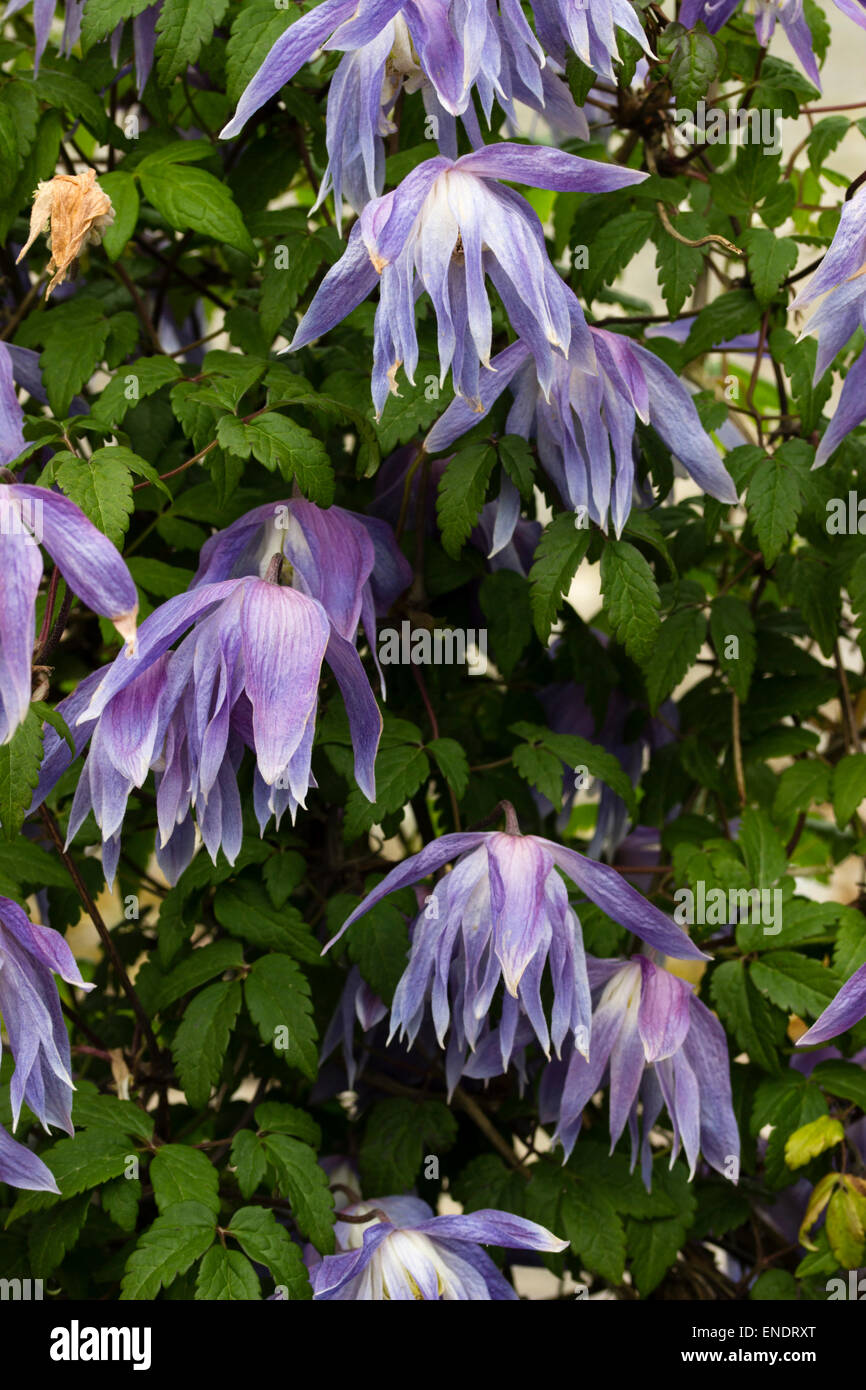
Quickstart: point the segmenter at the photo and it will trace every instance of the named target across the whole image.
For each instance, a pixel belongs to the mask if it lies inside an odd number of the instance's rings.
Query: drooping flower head
[[[412,1196],[393,1196],[354,1203],[342,1211],[347,1216],[371,1215],[369,1222],[335,1221],[338,1252],[314,1264],[310,1274],[316,1300],[463,1301],[516,1300],[518,1295],[480,1246],[487,1244],[552,1253],[563,1251],[569,1244],[534,1222],[493,1209],[480,1210],[470,1215],[435,1216],[428,1204]]]
[[[820,91],[821,83],[811,33],[804,14],[803,0],[744,0],[743,11],[754,16],[755,31],[758,42],[764,47],[768,46],[774,34],[777,22],[780,23],[808,78]],[[740,0],[682,0],[678,17],[681,24],[690,29],[702,20],[711,34],[717,33],[737,10]]]
[[[466,112],[476,87],[488,117],[494,95],[509,95],[503,83],[510,67],[516,70],[524,84],[541,96],[540,73],[546,58],[516,0],[397,0],[326,0],[296,21],[276,41],[241,95],[234,117],[221,132],[222,139],[236,135],[256,111],[279,91],[320,48],[355,54],[366,47],[369,52],[361,64],[367,69],[369,101],[379,104],[382,91],[381,62],[383,54],[392,80],[416,72],[431,85],[440,106],[454,117]]]
[[[395,992],[390,1018],[391,1036],[398,1032],[411,1047],[429,1007],[441,1047],[451,1026],[453,1050],[462,1056],[480,1040],[501,981],[504,987],[499,1038],[503,1071],[508,1067],[521,1017],[526,1016],[545,1053],[559,1052],[569,1035],[584,1054],[590,1047],[591,1005],[579,917],[570,904],[558,867],[604,911],[649,944],[676,958],[703,958],[703,953],[666,917],[608,867],[541,837],[520,835],[511,808],[507,808],[509,831],[446,834],[393,869],[349,917],[337,937],[387,894],[421,879],[455,859],[455,869],[440,879],[414,928],[408,963]],[[540,989],[547,963],[553,986],[553,1005],[548,1019]]]
[[[822,296],[826,296],[807,324],[801,336],[816,334],[818,343],[814,380],[818,381],[840,350],[859,327],[866,327],[866,189],[860,187],[842,207],[840,221],[831,245],[814,275],[790,307],[792,311],[804,308]],[[813,467],[822,466],[846,436],[866,418],[866,353],[861,353],[847,374],[834,416],[819,445]]]
[[[127,6],[126,13],[137,10],[132,19],[134,54],[138,93],[142,92],[152,67],[156,38],[156,23],[162,8],[162,0],[143,8],[140,4]],[[33,12],[36,41],[34,57],[34,72],[38,73],[40,62],[45,50],[57,7],[57,0],[33,0]],[[82,16],[86,0],[65,0],[63,33],[60,45],[61,54],[68,57],[80,39]],[[121,21],[113,30],[110,40],[110,50],[113,63],[117,65],[124,26]],[[24,9],[30,0],[9,0],[3,15],[4,20]]]
[[[84,990],[93,987],[84,983],[68,945],[58,932],[31,922],[16,902],[0,897],[0,1013],[15,1063],[10,1089],[14,1130],[25,1102],[46,1130],[53,1124],[72,1135],[71,1109],[73,1086],[70,1070],[70,1048],[54,975]],[[54,1181],[44,1164],[0,1130],[0,1179],[13,1185],[57,1191]]]
[[[415,300],[423,290],[429,294],[436,312],[441,379],[451,370],[457,392],[479,406],[491,363],[492,315],[484,280],[489,275],[519,336],[533,356],[541,389],[548,394],[553,384],[556,358],[568,355],[588,372],[595,370],[592,343],[577,300],[549,263],[540,220],[523,198],[496,180],[508,179],[550,189],[602,192],[640,182],[646,175],[551,150],[506,143],[481,149],[454,161],[440,156],[418,165],[396,189],[367,204],[351,231],[346,252],[325,277],[295,335],[290,350],[298,350],[336,325],[380,283],[380,299],[376,314],[372,395],[379,413],[389,392],[397,393],[396,373],[401,364],[412,382],[419,356],[415,325]]]
[[[539,36],[546,50],[564,64],[568,49],[573,49],[583,63],[611,81],[616,81],[613,65],[619,58],[616,28],[620,28],[638,42],[646,54],[653,55],[631,0],[530,0]]]
[[[710,436],[704,431],[688,389],[659,357],[622,335],[593,327],[589,329],[599,372],[588,371],[584,359],[573,354],[552,357],[552,384],[543,383],[527,343],[517,340],[496,357],[481,382],[480,415],[485,414],[508,385],[515,398],[506,422],[506,431],[537,440],[539,458],[566,503],[606,529],[610,521],[619,536],[631,511],[636,472],[635,432],[638,419],[651,424],[700,487],[711,496],[731,504],[737,501],[737,491]],[[438,453],[477,423],[479,412],[459,398],[452,402],[428,434],[424,447]]]
[[[673,1123],[672,1165],[682,1145],[693,1176],[700,1152],[708,1164],[735,1181],[738,1173],[739,1135],[732,1107],[727,1044],[721,1024],[694,994],[692,986],[640,955],[628,961],[590,959],[589,970],[594,999],[592,1043],[588,1059],[574,1048],[570,1060],[548,1064],[540,1092],[540,1113],[543,1121],[557,1120],[555,1136],[569,1156],[580,1131],[582,1112],[596,1091],[609,1085],[611,1152],[628,1123],[632,1146],[632,1168],[640,1151],[642,1178],[649,1188],[652,1164],[650,1133],[665,1106]]]

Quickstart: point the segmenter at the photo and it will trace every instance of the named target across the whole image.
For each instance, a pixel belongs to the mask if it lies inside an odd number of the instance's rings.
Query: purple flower
[[[866,0],[834,0],[836,7],[866,29]]]
[[[866,964],[863,964],[847,981],[810,1029],[798,1039],[797,1046],[817,1045],[846,1031],[866,1016]]]
[[[700,1151],[711,1166],[736,1181],[739,1156],[739,1136],[731,1099],[728,1051],[724,1031],[716,1018],[696,997],[691,986],[640,955],[628,961],[590,960],[589,969],[595,1002],[590,1058],[574,1050],[569,1062],[556,1062],[547,1067],[540,1095],[540,1111],[543,1121],[557,1120],[555,1136],[569,1156],[579,1133],[583,1109],[608,1078],[611,1152],[628,1122],[632,1146],[632,1167],[640,1150],[643,1181],[649,1188],[652,1164],[650,1133],[665,1105],[674,1125],[671,1165],[683,1144],[693,1177]],[[642,1138],[639,1145],[639,1115],[642,1119]]]
[[[84,983],[67,943],[55,930],[31,923],[19,904],[0,896],[0,1010],[15,1062],[10,1091],[13,1115],[13,1130],[17,1125],[24,1102],[47,1130],[53,1124],[72,1134],[71,1110],[72,1090],[69,1043],[53,974],[84,990],[93,987]]]
[[[607,530],[609,517],[619,537],[631,511],[635,477],[635,431],[638,418],[653,427],[703,490],[723,502],[736,503],[737,491],[710,436],[704,431],[688,389],[664,362],[646,349],[623,336],[601,329],[589,328],[599,370],[596,375],[575,353],[552,358],[552,383],[543,382],[527,343],[517,340],[496,357],[481,384],[480,412],[460,398],[452,402],[428,434],[424,447],[438,453],[473,426],[510,384],[514,400],[506,424],[506,431],[537,439],[539,458],[566,503]]]
[[[152,66],[156,37],[156,22],[162,7],[162,0],[158,0],[133,18],[133,38],[138,94],[143,91]],[[34,73],[38,73],[40,61],[45,50],[57,7],[57,0],[33,0],[34,25],[36,34]],[[59,51],[68,58],[80,38],[82,14],[86,0],[66,0],[63,33]],[[123,29],[121,21],[111,35],[110,46],[112,61],[117,64]],[[9,0],[2,19],[8,18],[24,9],[30,0]]]
[[[819,337],[814,379],[816,383],[858,327],[866,327],[866,191],[861,188],[842,206],[840,222],[830,247],[813,277],[791,306],[792,310],[801,309],[821,296],[826,296],[801,336],[814,333]],[[813,467],[822,466],[846,436],[866,418],[866,354],[862,353],[847,374],[834,416],[819,445]]]
[[[501,979],[505,987],[499,1035],[503,1072],[509,1064],[521,1015],[525,1015],[547,1056],[552,1043],[557,1056],[569,1034],[582,1052],[588,1053],[591,1018],[590,996],[579,918],[571,906],[558,867],[602,910],[654,947],[673,957],[703,959],[703,953],[666,917],[608,867],[540,837],[520,835],[509,807],[507,832],[469,832],[444,835],[393,869],[353,912],[334,940],[387,894],[422,879],[455,858],[455,869],[441,878],[414,927],[408,963],[395,992],[390,1019],[391,1037],[398,1031],[411,1047],[429,1005],[440,1046],[450,1025],[453,1031],[449,1046],[453,1062],[478,1045]],[[540,989],[546,962],[553,982],[554,998],[548,1021]]]
[[[360,60],[368,83],[366,99],[374,111],[381,101],[384,63],[389,65],[388,83],[404,77],[429,83],[440,106],[454,117],[468,111],[473,88],[477,88],[488,119],[494,94],[509,100],[511,69],[525,86],[542,99],[541,71],[546,57],[516,0],[409,0],[326,0],[294,23],[275,43],[243,92],[234,116],[221,133],[222,139],[237,135],[249,118],[279,91],[320,48],[356,54],[366,48],[369,52]]]
[[[12,1139],[0,1124],[0,1181],[16,1188],[51,1192],[59,1195],[60,1190],[50,1170],[38,1156],[25,1146]]]
[[[620,27],[639,43],[646,54],[653,56],[631,0],[530,0],[539,36],[545,48],[560,62],[565,63],[568,49],[573,49],[580,59],[599,75],[615,81],[613,63],[619,59],[616,27]]]
[[[764,47],[768,46],[773,36],[777,21],[781,22],[784,31],[809,79],[820,91],[821,82],[813,47],[812,35],[803,13],[803,0],[745,0],[744,11],[754,15],[755,32],[759,43]],[[711,34],[717,33],[738,8],[739,0],[683,0],[678,17],[681,24],[690,29],[702,20]],[[849,14],[847,7],[836,0]]]
[[[493,1209],[480,1210],[470,1215],[434,1216],[432,1209],[420,1199],[408,1196],[393,1196],[358,1202],[344,1209],[345,1215],[377,1214],[367,1223],[335,1221],[338,1253],[325,1257],[310,1271],[315,1300],[463,1301],[515,1300],[518,1296],[488,1255],[478,1247],[485,1244],[556,1253],[568,1248],[568,1243],[534,1222]]]
[[[166,602],[142,624],[137,658],[120,657],[102,675],[77,719],[79,725],[96,720],[90,750],[76,791],[69,823],[70,840],[92,808],[103,835],[103,865],[108,883],[112,882],[119,852],[120,831],[130,792],[143,784],[151,767],[157,774],[158,859],[172,882],[192,858],[195,843],[191,812],[194,808],[205,845],[214,860],[220,846],[233,863],[242,840],[242,815],[236,775],[245,745],[255,751],[254,807],[262,829],[272,814],[279,818],[288,806],[293,817],[313,782],[310,767],[320,672],[331,632],[322,604],[280,583],[242,578],[201,586]],[[363,784],[369,791],[381,717],[361,670],[363,743],[359,757]],[[346,673],[337,657],[332,663],[341,682],[346,678],[351,715],[358,712],[356,672]],[[191,627],[178,649],[170,652],[171,643]]]
[[[451,368],[456,390],[481,408],[481,394],[490,378],[492,315],[484,283],[487,274],[499,293],[513,325],[534,358],[541,388],[547,394],[553,384],[557,354],[592,372],[595,366],[591,340],[577,300],[549,263],[540,220],[523,198],[496,180],[507,179],[549,189],[603,192],[639,182],[647,176],[548,149],[505,143],[478,150],[453,162],[441,156],[418,165],[395,190],[367,204],[351,231],[346,252],[325,277],[295,335],[290,350],[298,350],[336,325],[381,282],[374,337],[373,400],[380,414],[389,392],[397,394],[396,373],[401,364],[412,382],[419,357],[415,325],[414,301],[424,289],[431,296],[437,320],[441,381]]]
[[[337,1009],[329,1025],[321,1046],[320,1059],[321,1064],[342,1044],[342,1052],[346,1070],[349,1090],[353,1089],[358,1070],[354,1049],[354,1027],[356,1019],[365,1034],[374,1028],[386,1015],[387,1007],[362,978],[359,967],[355,965],[349,971]]]
[[[384,138],[397,129],[391,117],[401,92],[421,91],[427,118],[426,132],[436,140],[440,153],[455,161],[458,156],[457,116],[442,103],[435,87],[421,66],[403,15],[399,13],[374,39],[344,56],[333,76],[328,93],[326,144],[329,158],[316,206],[333,190],[337,224],[341,225],[344,195],[356,213],[383,191],[385,170]],[[477,11],[489,34],[483,43],[476,39],[475,52],[495,56],[499,71],[494,81],[483,69],[477,76],[477,87],[488,125],[491,121],[494,96],[505,111],[511,124],[517,125],[516,99],[537,112],[543,112],[564,138],[590,139],[587,119],[575,105],[568,88],[551,64],[539,67],[544,58],[528,31],[534,49],[531,53],[516,39],[514,49],[501,32],[502,22],[491,5]],[[461,103],[460,117],[472,146],[480,149],[484,142],[473,103]]]

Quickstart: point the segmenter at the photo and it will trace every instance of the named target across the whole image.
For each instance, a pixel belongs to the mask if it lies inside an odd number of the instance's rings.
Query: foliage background
[[[806,1250],[796,1235],[815,1185],[841,1165],[864,1174],[851,1128],[866,1110],[862,1023],[809,1075],[791,1066],[794,1041],[866,957],[861,905],[835,889],[842,865],[861,883],[866,759],[861,747],[866,557],[860,537],[827,534],[827,500],[866,489],[866,439],[856,431],[820,473],[809,471],[840,378],[863,346],[860,334],[813,388],[814,345],[785,312],[801,272],[828,247],[850,177],[835,170],[834,150],[863,148],[858,112],[808,116],[808,133],[793,154],[710,146],[686,164],[665,160],[625,39],[617,114],[598,147],[641,168],[647,138],[660,157],[652,182],[613,195],[531,194],[558,262],[593,320],[637,336],[694,384],[706,428],[736,422],[744,441],[725,456],[744,503],[731,509],[675,482],[670,456],[650,429],[640,437],[653,507],[633,513],[622,540],[575,528],[527,445],[503,435],[501,408],[460,444],[438,492],[438,527],[417,525],[436,489],[427,463],[400,537],[416,580],[391,617],[488,627],[493,669],[483,678],[445,667],[424,668],[425,701],[409,668],[390,668],[375,808],[354,788],[342,703],[326,679],[314,767],[319,787],[295,825],[260,837],[252,819],[235,866],[199,855],[172,890],[153,877],[154,803],[146,788],[130,803],[116,897],[106,896],[90,818],[70,848],[87,904],[98,903],[149,1026],[145,1031],[88,929],[77,889],[39,817],[26,815],[40,755],[40,714],[0,754],[0,889],[70,936],[97,990],[76,1000],[65,986],[76,1069],[75,1139],[38,1139],[63,1199],[0,1188],[2,1270],[47,1279],[66,1297],[260,1298],[282,1283],[296,1299],[311,1295],[295,1234],[328,1252],[334,1203],[316,1156],[345,1153],[359,1163],[365,1194],[408,1191],[527,1214],[572,1241],[565,1256],[544,1257],[563,1297],[577,1280],[620,1297],[825,1297],[828,1278],[864,1262],[862,1210],[829,1223]],[[364,512],[374,504],[379,461],[418,442],[450,398],[428,399],[436,369],[435,325],[419,304],[422,365],[376,422],[369,401],[373,302],[296,358],[276,356],[343,243],[326,208],[309,214],[325,162],[325,98],[338,55],[319,57],[229,144],[215,138],[268,47],[296,15],[265,0],[166,0],[156,68],[139,101],[130,69],[130,24],[124,26],[119,77],[103,39],[136,8],[127,0],[87,0],[82,49],[63,59],[51,43],[35,78],[30,11],[6,23],[0,49],[2,337],[39,351],[48,407],[26,398],[31,473],[58,484],[122,549],[139,589],[142,616],[190,583],[205,537],[253,507],[291,494]],[[645,715],[675,694],[679,732],[650,759],[629,802],[634,822],[658,830],[661,856],[648,893],[669,910],[675,888],[697,883],[782,887],[785,928],[775,937],[742,926],[717,942],[698,988],[727,1028],[744,1158],[739,1186],[658,1157],[651,1195],[629,1173],[623,1145],[608,1159],[604,1109],[596,1112],[568,1164],[543,1151],[531,1084],[522,1097],[513,1077],[462,1086],[449,1107],[437,1057],[373,1051],[348,1110],[335,1061],[318,1071],[318,1047],[352,962],[388,1001],[405,959],[410,893],[381,906],[322,961],[319,948],[391,859],[511,799],[524,829],[557,835],[532,791],[560,805],[562,762],[623,788],[622,775],[600,751],[550,732],[537,693],[556,679],[584,684],[599,721],[614,690]],[[783,56],[763,57],[746,18],[709,42],[715,57],[661,45],[646,91],[690,106],[708,92],[795,117],[820,96]],[[92,165],[118,214],[102,248],[84,255],[70,296],[39,300],[40,250],[15,269],[37,180]],[[547,523],[527,574],[489,568],[469,532],[505,470]],[[71,604],[63,637],[51,654],[50,705],[118,650],[114,629]],[[667,318],[701,307],[685,343],[644,336],[655,307],[618,288],[637,254],[653,260]],[[405,97],[389,148],[387,188],[431,152],[419,95]],[[839,1115],[850,1140],[794,1168],[785,1145],[805,1123]],[[591,626],[611,639],[605,653],[563,594],[599,562],[602,599]],[[624,932],[587,905],[580,910],[588,950],[605,957],[628,951]],[[659,200],[689,238],[715,231],[746,249],[743,261],[677,243],[659,218]],[[592,833],[595,800],[580,797],[562,838],[584,848]],[[719,355],[715,343],[759,332],[762,362]],[[48,798],[52,817],[64,828],[81,761]],[[3,1057],[0,1121],[9,1125],[8,1054]],[[589,247],[589,270],[567,270],[572,247]],[[294,1041],[286,1054],[267,1046],[282,1023]],[[819,53],[830,33],[807,0]],[[740,661],[725,661],[722,637],[740,636]],[[440,1156],[441,1179],[424,1178],[425,1155]],[[585,76],[574,61],[568,75],[582,96]],[[540,1149],[519,1163],[511,1141]],[[706,1243],[729,1256],[720,1271]]]

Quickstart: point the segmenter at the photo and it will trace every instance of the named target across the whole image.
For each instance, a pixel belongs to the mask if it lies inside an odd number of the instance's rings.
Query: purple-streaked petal
[[[866,964],[863,964],[848,980],[812,1026],[797,1042],[797,1046],[810,1046],[820,1044],[852,1027],[866,1015]]]

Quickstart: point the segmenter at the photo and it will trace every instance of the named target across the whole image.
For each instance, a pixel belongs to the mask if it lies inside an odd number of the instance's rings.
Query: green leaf
[[[833,1095],[854,1102],[866,1115],[866,1070],[856,1064],[842,1060],[829,1060],[818,1064],[811,1073],[812,1078]]]
[[[794,1131],[788,1138],[785,1144],[785,1162],[789,1168],[794,1169],[805,1166],[813,1159],[845,1140],[845,1130],[840,1120],[827,1115],[823,1115]]]
[[[571,1182],[566,1185],[560,1205],[559,1218],[563,1236],[568,1238],[575,1253],[587,1268],[597,1272],[604,1278],[615,1284],[621,1283],[625,1266],[626,1250],[625,1228],[611,1201],[602,1193],[583,1183]]]
[[[640,664],[648,660],[654,649],[660,627],[659,610],[660,603],[658,591],[651,568],[639,551],[626,541],[609,541],[602,552],[601,565],[602,590],[614,634],[631,658]]]
[[[432,753],[437,765],[448,783],[454,791],[458,800],[463,796],[469,781],[469,764],[464,750],[456,740],[449,738],[438,738],[431,741],[427,746],[428,751]]]
[[[327,1175],[317,1162],[315,1151],[308,1145],[286,1135],[272,1134],[263,1139],[268,1159],[276,1172],[278,1191],[290,1201],[294,1219],[301,1233],[309,1239],[321,1255],[334,1253],[333,1211],[334,1205]]]
[[[370,803],[360,789],[353,786],[348,796],[343,831],[345,840],[350,841],[368,830],[375,824],[380,824],[387,815],[402,809],[429,775],[430,769],[428,757],[422,748],[403,744],[380,748],[376,761],[376,803]]]
[[[297,482],[304,496],[322,506],[329,506],[333,500],[334,490],[333,468],[324,445],[309,431],[282,414],[268,411],[243,426],[243,444],[259,462],[272,471],[278,470],[284,479]],[[221,433],[220,438],[225,447],[229,447]]]
[[[739,599],[722,594],[713,601],[710,614],[710,632],[721,670],[741,702],[747,699],[756,657],[756,644],[754,619],[747,605]]]
[[[714,1005],[727,1028],[735,1037],[740,1049],[748,1053],[750,1060],[765,1071],[776,1072],[780,1066],[777,1049],[784,1035],[786,1023],[785,1016],[774,1010],[758,991],[746,972],[744,961],[726,961],[714,969],[711,981],[711,992]]]
[[[747,501],[749,517],[754,527],[767,565],[773,565],[794,530],[802,502],[799,482],[794,472],[777,458],[768,458],[756,467],[749,487]]]
[[[253,260],[257,259],[256,247],[245,226],[240,212],[227,186],[212,174],[198,168],[157,161],[148,157],[142,161],[137,170],[145,196],[173,229],[180,231],[193,230],[218,243],[224,243],[242,252]]]
[[[771,951],[750,966],[752,982],[779,1007],[803,1015],[819,1016],[839,990],[841,982],[833,971],[801,953],[790,951]]]
[[[0,825],[5,839],[10,842],[16,840],[27,814],[38,779],[43,747],[43,736],[41,719],[31,706],[24,721],[17,729],[9,742],[0,746]]]
[[[197,1201],[185,1201],[171,1207],[165,1214],[160,1215],[149,1229],[140,1237],[136,1248],[128,1259],[120,1293],[120,1300],[153,1300],[161,1288],[170,1285],[177,1276],[185,1272],[212,1245],[215,1234],[214,1212]]]
[[[64,1198],[69,1198],[122,1174],[130,1154],[130,1141],[115,1130],[93,1127],[71,1138],[61,1140],[41,1155],[53,1174]]]
[[[259,68],[275,42],[298,16],[288,8],[277,8],[271,0],[248,0],[237,11],[226,50],[227,59],[226,66],[227,93],[233,104],[237,102],[246,85]]]
[[[255,1192],[265,1175],[267,1166],[267,1160],[262,1140],[250,1130],[241,1130],[233,1139],[231,1149],[231,1163],[236,1168],[239,1188],[243,1197],[248,1198]]]
[[[710,350],[719,344],[739,335],[751,333],[758,329],[761,319],[761,308],[749,290],[730,290],[701,309],[690,331],[685,346],[686,360],[690,360]]]
[[[128,410],[166,385],[177,381],[180,375],[180,369],[177,363],[165,356],[138,357],[134,363],[121,367],[110,380],[93,407],[93,417],[111,427],[121,424]]]
[[[89,1088],[92,1084],[79,1079],[73,1101],[73,1114],[76,1125],[86,1128],[111,1129],[122,1135],[138,1137],[149,1144],[153,1136],[154,1119],[137,1104],[109,1095],[103,1095]]]
[[[630,1221],[627,1230],[629,1258],[633,1280],[641,1296],[645,1298],[657,1287],[673,1264],[686,1239],[687,1230],[678,1218],[668,1218],[661,1220],[645,1222]]]
[[[68,459],[56,470],[56,482],[63,492],[78,506],[88,519],[116,545],[120,544],[128,527],[130,515],[133,509],[132,478],[126,462],[113,457],[111,448],[97,451],[88,459]]]
[[[704,267],[704,258],[701,249],[685,245],[670,235],[664,227],[659,226],[653,234],[656,250],[656,269],[669,313],[674,317],[679,314],[695,287]],[[675,225],[678,232],[690,240],[697,240],[706,234],[706,220],[696,213],[684,212],[676,218]]]
[[[317,1032],[312,1015],[312,1007],[308,982],[294,960],[282,953],[261,957],[253,965],[244,985],[246,1006],[263,1040],[273,1046],[274,1050],[285,1057],[286,1063],[314,1080],[318,1069]]]
[[[795,241],[786,237],[777,238],[773,231],[758,227],[752,227],[743,233],[741,239],[747,254],[747,263],[755,295],[761,304],[769,304],[778,293],[783,282],[795,267],[798,259],[798,247]]]
[[[720,58],[713,39],[700,27],[681,34],[670,57],[669,76],[678,106],[694,110],[698,100],[706,95],[720,68]]]
[[[456,1143],[457,1121],[451,1111],[441,1101],[417,1101],[406,1099],[388,1099],[377,1102],[370,1113],[360,1151],[362,1191],[374,1193],[400,1192],[423,1184],[425,1158],[429,1155],[439,1157]]]
[[[249,1260],[240,1251],[227,1249],[217,1243],[209,1249],[202,1260],[197,1279],[195,1296],[196,1300],[211,1301],[242,1301],[261,1300],[262,1294],[259,1280]]]
[[[739,841],[753,885],[759,887],[771,887],[786,872],[788,860],[784,845],[766,813],[748,806],[743,812],[740,823]]]
[[[533,496],[533,480],[535,472],[535,460],[528,442],[520,435],[505,434],[499,437],[497,444],[499,458],[504,470],[518,489],[523,499],[528,502]]]
[[[796,762],[784,770],[779,780],[773,805],[773,812],[778,819],[783,820],[802,810],[807,810],[815,803],[825,802],[829,798],[830,770],[825,763],[806,758]]]
[[[90,1204],[90,1193],[84,1193],[71,1201],[59,1203],[46,1212],[36,1214],[28,1231],[28,1249],[32,1277],[46,1280],[61,1263],[68,1252],[76,1243],[87,1217]]]
[[[155,998],[147,1000],[153,1012],[163,1011],[180,998],[227,970],[240,967],[243,963],[243,949],[234,941],[218,941],[193,950],[191,954],[166,976],[159,977],[155,989]]]
[[[860,804],[866,797],[866,754],[859,753],[845,756],[840,759],[833,772],[833,805],[837,823],[841,827],[846,826],[856,812]]]
[[[321,947],[297,910],[291,907],[274,908],[263,886],[259,883],[243,878],[219,887],[214,902],[214,913],[218,921],[233,935],[261,949],[285,953],[304,963],[317,964],[321,957]]]
[[[488,483],[496,458],[496,452],[490,443],[484,442],[459,450],[449,462],[440,480],[437,499],[437,512],[443,547],[452,558],[456,559],[476,523],[485,499]]]
[[[142,1185],[139,1179],[128,1178],[124,1175],[101,1185],[100,1195],[103,1208],[111,1220],[125,1233],[132,1233],[136,1228],[142,1191]]]
[[[118,24],[141,13],[151,4],[153,0],[87,0],[81,23],[81,32],[82,42],[85,49],[91,47],[94,43],[112,33]]]
[[[541,641],[546,643],[564,597],[589,546],[591,533],[588,527],[577,527],[578,517],[571,512],[558,514],[546,528],[536,549],[530,575],[532,613],[536,631]]]
[[[845,1269],[858,1269],[863,1261],[866,1242],[866,1198],[850,1185],[851,1179],[846,1179],[830,1198],[826,1218],[826,1230],[831,1250]]]
[[[110,328],[110,321],[103,316],[102,308],[94,300],[82,299],[69,301],[52,309],[38,326],[45,339],[45,347],[40,357],[43,381],[53,413],[61,419],[67,416],[72,399],[84,386],[102,359]]]
[[[109,259],[114,262],[121,256],[136,227],[139,213],[139,195],[135,179],[130,173],[120,170],[99,175],[99,184],[103,191],[111,200],[115,215],[114,222],[103,230],[102,242]]]
[[[796,1280],[788,1271],[776,1269],[765,1271],[759,1275],[749,1292],[749,1298],[753,1301],[797,1300],[798,1296],[798,1288]]]
[[[319,1127],[307,1112],[295,1106],[280,1102],[266,1101],[256,1107],[255,1120],[259,1130],[263,1131],[288,1134],[301,1139],[315,1148],[319,1148],[321,1141],[321,1132]]]
[[[310,1299],[312,1295],[309,1279],[300,1248],[293,1242],[285,1228],[278,1223],[273,1211],[257,1207],[244,1207],[235,1212],[228,1227],[228,1233],[240,1243],[249,1259],[267,1268],[275,1284],[286,1287],[290,1300]]]
[[[197,61],[202,46],[210,41],[216,24],[220,23],[228,7],[228,0],[163,0],[156,25],[157,34],[156,53],[161,81],[167,85]]]
[[[488,625],[487,634],[497,668],[506,679],[510,678],[517,663],[531,640],[533,627],[529,588],[524,577],[510,570],[505,569],[484,575],[479,588],[479,601]]]
[[[241,987],[238,981],[215,983],[195,996],[185,1010],[184,1016],[172,1042],[172,1053],[181,1083],[189,1104],[194,1108],[204,1107],[219,1076],[237,1014],[241,1004]]]
[[[215,1216],[219,1213],[220,1201],[218,1193],[219,1177],[217,1170],[202,1151],[179,1144],[168,1144],[158,1148],[150,1163],[149,1175],[154,1191],[154,1198],[161,1214],[166,1214],[175,1204],[191,1202],[209,1209]]]
[[[661,703],[675,688],[692,667],[705,639],[708,621],[699,610],[684,610],[672,615],[663,622],[657,634],[651,656],[643,663],[652,712],[657,711]]]

